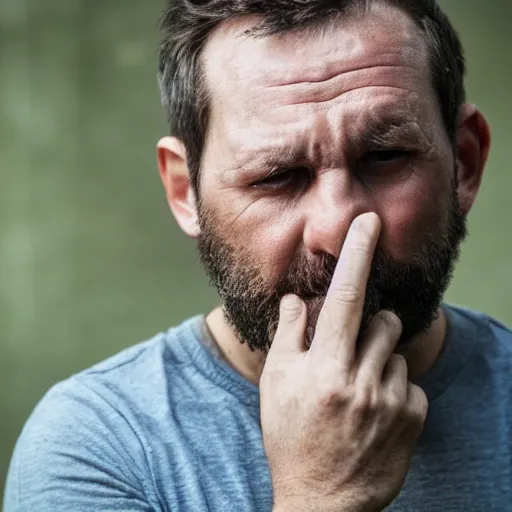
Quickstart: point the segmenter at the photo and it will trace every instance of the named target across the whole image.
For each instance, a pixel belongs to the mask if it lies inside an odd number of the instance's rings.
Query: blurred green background
[[[126,1],[122,0],[0,0],[0,479],[3,483],[14,442],[33,406],[53,383],[144,339],[193,314],[206,311],[216,302],[195,253],[195,246],[179,230],[167,208],[155,164],[155,142],[166,133],[165,115],[161,111],[155,77],[158,22],[165,0]],[[487,312],[512,325],[512,272],[509,260],[512,244],[509,192],[512,188],[512,172],[509,166],[511,105],[510,101],[512,31],[512,1],[446,0],[441,2],[459,31],[465,45],[469,66],[468,95],[488,116],[494,132],[493,148],[484,184],[469,221],[470,235],[447,300]]]

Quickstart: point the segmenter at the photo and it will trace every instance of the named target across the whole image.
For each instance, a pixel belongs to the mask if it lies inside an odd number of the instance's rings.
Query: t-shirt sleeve
[[[128,419],[114,408],[102,397],[78,381],[69,380],[59,384],[50,390],[36,407],[26,424],[17,442],[9,469],[4,496],[4,512],[107,512],[111,511],[152,512],[160,509],[145,480],[148,472],[144,468],[144,449]]]

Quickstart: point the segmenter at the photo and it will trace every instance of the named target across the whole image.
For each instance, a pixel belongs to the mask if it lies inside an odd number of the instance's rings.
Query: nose
[[[348,172],[338,169],[332,169],[321,173],[308,193],[303,234],[303,243],[306,249],[314,254],[326,253],[338,258],[341,251],[342,246],[351,223],[356,216],[369,210],[365,207],[364,196]]]

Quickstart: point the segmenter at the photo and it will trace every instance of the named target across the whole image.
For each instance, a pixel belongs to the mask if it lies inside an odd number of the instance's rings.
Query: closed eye
[[[294,168],[289,168],[275,169],[262,179],[252,184],[252,188],[256,188],[274,190],[289,190],[303,187],[309,184],[312,180],[312,171],[305,167],[298,167]]]

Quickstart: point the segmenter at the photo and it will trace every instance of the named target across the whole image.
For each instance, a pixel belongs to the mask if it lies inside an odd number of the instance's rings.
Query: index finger
[[[350,227],[342,249],[328,292],[318,319],[311,348],[322,353],[322,357],[342,359],[343,363],[349,365],[354,360],[356,340],[360,329],[367,284],[376,245],[380,234],[381,223],[377,213],[369,212],[356,217]]]

